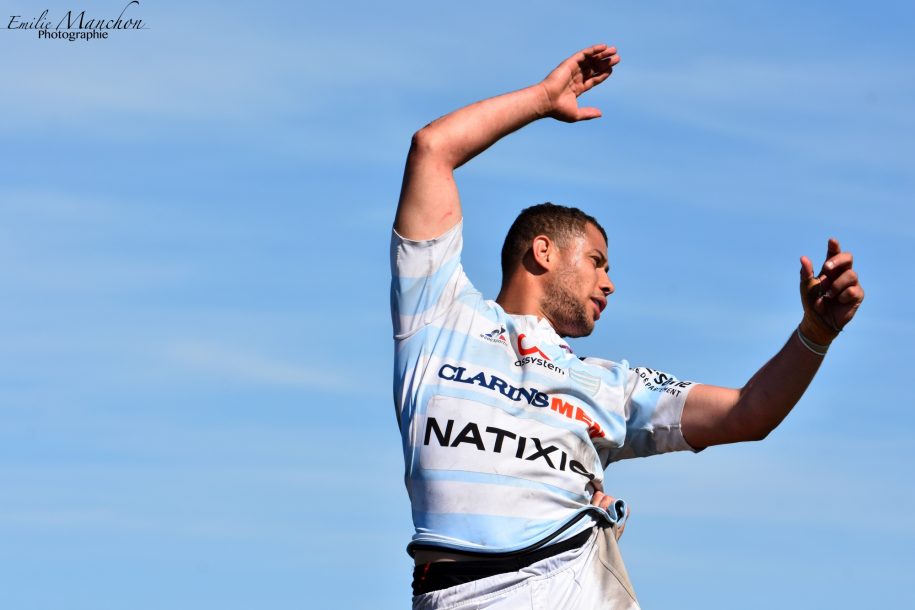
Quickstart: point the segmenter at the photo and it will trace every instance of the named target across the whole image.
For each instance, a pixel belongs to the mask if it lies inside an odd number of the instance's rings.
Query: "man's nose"
[[[601,282],[600,288],[605,296],[611,294],[615,291],[615,287],[612,281],[611,281],[607,272],[604,272]]]

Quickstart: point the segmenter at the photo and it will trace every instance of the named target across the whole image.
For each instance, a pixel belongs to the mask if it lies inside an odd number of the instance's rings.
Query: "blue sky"
[[[392,403],[387,243],[410,134],[425,123],[467,102],[533,83],[577,49],[600,40],[618,45],[623,60],[611,80],[586,98],[605,118],[584,124],[538,123],[502,142],[457,173],[466,215],[466,269],[479,288],[496,294],[500,240],[520,207],[546,200],[578,205],[597,216],[608,229],[615,294],[594,335],[575,344],[578,352],[643,364],[709,383],[739,386],[782,345],[800,318],[795,282],[801,253],[820,263],[829,235],[853,251],[868,298],[795,411],[765,442],[618,464],[607,475],[607,490],[628,500],[634,511],[621,547],[645,608],[904,607],[915,603],[909,577],[915,563],[912,376],[915,292],[904,274],[915,237],[915,50],[912,3],[792,2],[582,2],[561,9],[554,3],[198,3],[181,7],[143,0],[136,12],[150,27],[89,42],[39,40],[34,32],[0,30],[0,51],[6,59],[0,103],[0,320],[0,607],[25,609],[282,608],[403,608],[409,604],[410,561],[404,551],[411,529]],[[81,4],[4,0],[0,17],[88,9],[116,15],[123,6],[110,0]]]

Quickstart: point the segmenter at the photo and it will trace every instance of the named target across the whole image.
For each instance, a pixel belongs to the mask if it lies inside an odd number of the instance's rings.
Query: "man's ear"
[[[542,235],[538,235],[533,239],[531,252],[534,260],[539,266],[545,270],[552,270],[557,263],[558,255],[557,249],[555,243],[548,236]]]

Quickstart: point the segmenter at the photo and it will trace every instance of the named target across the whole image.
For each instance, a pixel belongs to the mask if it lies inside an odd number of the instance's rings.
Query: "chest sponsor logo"
[[[678,397],[680,396],[682,390],[691,386],[694,382],[684,381],[680,381],[668,374],[645,367],[640,367],[636,369],[645,387],[650,390],[656,392],[663,392]]]
[[[470,374],[465,367],[444,364],[438,371],[438,376],[442,379],[454,382],[475,385],[498,393],[515,402],[525,402],[531,406],[541,408],[548,408],[562,416],[586,424],[589,438],[603,438],[607,435],[600,425],[582,408],[556,396],[550,396],[533,387],[521,388],[512,385],[499,377],[481,372],[474,374]]]
[[[517,340],[518,351],[520,358],[514,362],[515,366],[520,367],[531,365],[537,366],[557,373],[564,376],[566,373],[562,368],[554,364],[548,356],[536,345],[526,348],[522,345],[526,334],[519,334]]]
[[[547,468],[564,472],[569,471],[580,475],[592,481],[596,476],[587,470],[581,462],[570,458],[566,451],[555,445],[545,443],[535,436],[526,437],[511,430],[470,421],[462,425],[451,418],[441,422],[431,415],[426,421],[423,445],[428,446],[436,444],[441,447],[456,448],[466,444],[473,447],[478,451],[488,452],[520,460],[536,462]]]

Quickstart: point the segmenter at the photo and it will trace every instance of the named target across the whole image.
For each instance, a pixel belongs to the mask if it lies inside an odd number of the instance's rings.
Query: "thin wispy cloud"
[[[272,386],[344,391],[351,387],[349,376],[339,371],[310,366],[297,362],[282,359],[248,349],[202,341],[183,340],[168,342],[163,349],[163,355],[172,362],[186,368],[188,372],[200,374],[239,383]]]

